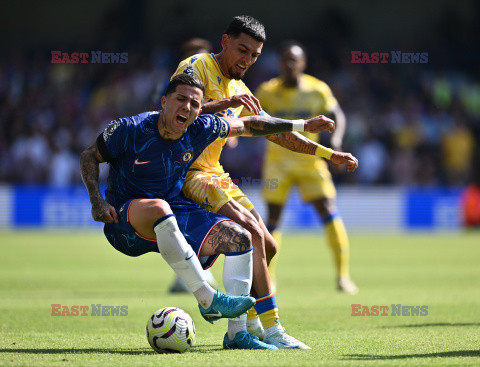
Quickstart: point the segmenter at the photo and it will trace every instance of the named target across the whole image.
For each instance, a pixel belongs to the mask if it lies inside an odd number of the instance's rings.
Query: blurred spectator
[[[359,166],[357,170],[360,182],[364,184],[373,184],[380,183],[387,164],[388,155],[385,148],[381,142],[375,138],[373,134],[369,133],[365,138],[356,155],[359,161],[362,162]]]
[[[480,75],[477,52],[462,52],[461,64],[456,63],[453,50],[467,50],[466,40],[452,33],[446,39],[442,34],[444,27],[438,26],[439,33],[432,35],[429,64],[350,64],[353,33],[337,34],[334,42],[324,44],[315,39],[304,39],[312,62],[308,74],[317,75],[320,70],[340,102],[349,122],[343,148],[361,158],[357,174],[334,177],[351,183],[412,185],[465,185],[478,167],[472,163],[480,153]],[[19,183],[52,183],[56,185],[66,185],[81,181],[77,171],[77,156],[95,137],[109,121],[121,116],[137,113],[148,108],[158,109],[160,104],[151,102],[156,90],[158,96],[178,62],[176,55],[181,51],[181,58],[199,52],[211,52],[212,46],[207,40],[193,39],[180,49],[133,43],[132,47],[120,51],[129,53],[128,64],[50,64],[50,50],[15,50],[0,58],[0,182]],[[234,177],[260,177],[263,138],[240,141],[236,150],[225,150],[223,162]],[[276,73],[273,49],[275,45],[270,44],[246,81],[251,90]],[[122,44],[123,32],[118,22],[110,22],[108,37],[91,46],[115,51]],[[72,44],[76,51],[89,50],[89,45]],[[51,173],[51,166],[56,166],[56,173]]]
[[[475,146],[475,142],[473,134],[466,126],[458,115],[455,119],[455,127],[443,134],[442,145],[443,155],[443,164],[447,178],[447,183],[450,185],[462,185],[469,181],[470,170],[472,166],[473,157]]]

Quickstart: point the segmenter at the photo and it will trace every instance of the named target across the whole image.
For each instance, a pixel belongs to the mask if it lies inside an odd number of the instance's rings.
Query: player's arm
[[[358,160],[351,154],[331,149],[317,143],[296,132],[291,132],[289,133],[275,134],[273,135],[265,136],[265,138],[289,150],[299,153],[318,156],[316,157],[322,157],[327,159],[338,165],[346,163],[348,171],[354,171],[358,166]]]
[[[257,115],[261,113],[261,107],[259,102],[257,98],[250,94],[240,94],[233,96],[212,101],[205,103],[202,108],[202,113],[214,114],[218,112],[223,111],[229,108],[236,108],[243,105],[246,108],[253,114]]]
[[[327,130],[331,132],[335,129],[335,122],[332,120],[322,115],[317,116],[307,120],[288,120],[265,115],[257,116],[247,116],[239,118],[226,118],[230,126],[230,131],[229,136],[263,136],[279,133],[295,131],[305,131],[313,133],[319,133]]]
[[[230,125],[230,132],[229,137],[234,136],[254,136],[271,135],[267,138],[275,140],[291,150],[301,153],[323,157],[329,159],[336,164],[346,164],[349,171],[354,171],[358,165],[358,161],[351,153],[338,152],[325,147],[306,138],[302,135],[297,133],[290,133],[293,131],[305,131],[315,133],[319,133],[326,130],[333,132],[335,125],[334,121],[321,115],[308,120],[287,120],[266,116],[257,116],[243,117],[239,119],[227,119]],[[272,133],[280,133],[273,136]]]
[[[92,145],[83,151],[80,156],[80,160],[81,176],[88,193],[92,207],[92,216],[95,221],[103,222],[107,223],[118,222],[118,217],[114,208],[106,202],[101,193],[99,187],[99,164],[105,161],[97,146],[97,140]]]

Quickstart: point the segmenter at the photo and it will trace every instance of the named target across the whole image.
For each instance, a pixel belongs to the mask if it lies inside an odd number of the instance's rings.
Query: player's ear
[[[225,34],[223,34],[221,44],[222,44],[222,48],[225,49],[228,45],[229,44],[231,39],[229,35]]]
[[[166,96],[162,96],[161,101],[162,109],[165,109],[166,101]]]

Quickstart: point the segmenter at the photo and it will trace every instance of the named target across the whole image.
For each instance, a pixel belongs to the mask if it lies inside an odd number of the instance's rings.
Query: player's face
[[[280,70],[283,78],[288,81],[292,81],[296,79],[299,75],[303,73],[306,67],[306,62],[305,55],[302,49],[297,46],[293,46],[284,51],[280,59]]]
[[[187,129],[199,115],[201,111],[203,92],[198,88],[182,84],[177,86],[176,91],[166,96],[162,97],[162,104],[166,131],[174,138],[178,138],[185,133]]]
[[[241,79],[250,66],[254,64],[261,53],[263,45],[263,43],[258,41],[244,33],[240,33],[239,37],[231,37],[225,34],[222,36],[222,70],[228,72],[228,77],[232,79]]]

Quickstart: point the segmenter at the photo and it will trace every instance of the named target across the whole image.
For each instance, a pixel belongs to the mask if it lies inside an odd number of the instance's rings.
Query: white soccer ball
[[[182,353],[188,350],[194,345],[196,332],[194,323],[190,315],[181,309],[174,307],[165,307],[154,313],[149,320],[146,327],[146,333],[149,343],[153,349],[159,353]]]

